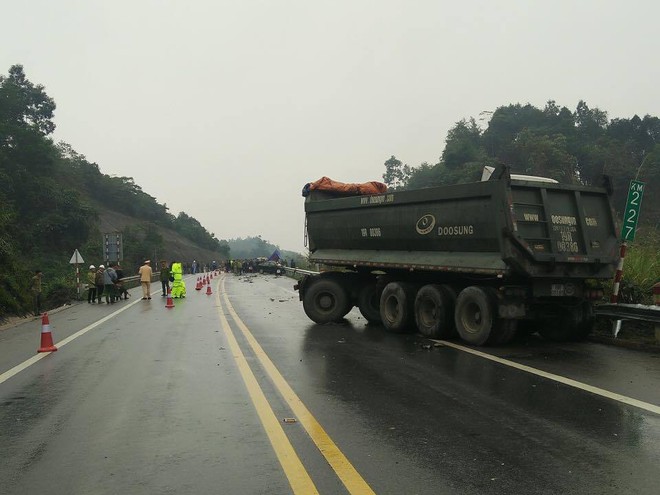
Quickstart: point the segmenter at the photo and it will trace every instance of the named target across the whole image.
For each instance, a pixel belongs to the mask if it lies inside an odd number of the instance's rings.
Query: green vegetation
[[[563,183],[601,185],[605,174],[611,178],[614,191],[612,202],[619,216],[625,205],[630,180],[637,178],[646,184],[640,219],[640,231],[637,238],[629,247],[624,269],[624,282],[621,289],[622,301],[649,304],[652,285],[660,280],[658,257],[660,240],[657,234],[657,227],[660,223],[660,195],[651,192],[660,190],[660,118],[648,116],[608,120],[607,113],[596,108],[591,109],[581,100],[574,111],[556,105],[555,101],[549,101],[543,109],[518,104],[499,107],[493,112],[481,112],[489,119],[483,130],[474,118],[459,121],[448,133],[445,147],[437,164],[423,163],[416,167],[407,165],[393,155],[385,163],[384,182],[393,190],[413,189],[468,182],[479,180],[484,166],[509,165],[513,173],[551,177]]]
[[[27,79],[22,66],[13,65],[6,76],[0,75],[0,267],[0,319],[7,314],[22,315],[31,311],[30,279],[37,268],[43,271],[44,308],[48,309],[71,299],[75,285],[71,268],[68,262],[74,249],[79,247],[83,253],[102,253],[101,234],[98,228],[100,211],[117,211],[135,219],[135,224],[124,230],[124,265],[134,267],[155,252],[165,252],[163,238],[159,228],[171,229],[207,251],[217,252],[218,259],[229,258],[229,247],[226,241],[219,241],[195,219],[182,212],[176,217],[143,190],[129,177],[114,177],[101,173],[98,165],[90,162],[66,143],[55,144],[50,137],[55,128],[53,117],[55,102],[46,93],[43,86],[33,84]]]

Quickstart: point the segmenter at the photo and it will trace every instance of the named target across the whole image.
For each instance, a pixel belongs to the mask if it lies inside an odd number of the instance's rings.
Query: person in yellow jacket
[[[185,283],[183,280],[183,270],[182,263],[178,262],[172,262],[170,270],[170,279],[172,282],[171,294],[173,298],[184,298],[186,295],[186,288]]]

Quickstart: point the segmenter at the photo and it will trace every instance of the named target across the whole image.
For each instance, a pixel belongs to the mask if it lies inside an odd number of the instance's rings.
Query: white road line
[[[144,302],[140,299],[138,299],[119,309],[99,320],[93,323],[64,339],[54,344],[59,349],[79,337],[126,310],[136,304]],[[0,384],[4,383],[7,380],[50,354],[50,353],[41,353],[28,359],[0,375]],[[156,293],[160,292],[160,290],[153,292]]]
[[[429,339],[448,347],[465,352],[526,372],[573,387],[616,401],[630,405],[656,414],[660,414],[660,407],[656,405],[648,403],[609,391],[580,382],[565,377],[540,370],[508,360],[501,358],[447,341]]]

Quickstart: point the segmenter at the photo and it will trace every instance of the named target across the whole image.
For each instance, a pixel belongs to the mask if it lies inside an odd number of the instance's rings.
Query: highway
[[[355,308],[342,324],[316,325],[305,316],[290,278],[260,274],[240,276],[225,273],[210,280],[211,294],[195,290],[195,278],[186,278],[188,295],[169,309],[158,292],[151,301],[141,301],[139,287],[128,301],[98,306],[82,302],[48,316],[57,352],[37,354],[42,320],[35,319],[0,332],[0,494],[354,494],[656,494],[660,480],[660,355],[590,343],[556,344],[537,339],[496,348],[470,348],[457,341],[430,341],[418,335],[387,334],[380,326],[368,325]]]

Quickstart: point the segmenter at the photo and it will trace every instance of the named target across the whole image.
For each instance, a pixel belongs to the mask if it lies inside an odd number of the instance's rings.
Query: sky
[[[287,250],[304,252],[304,185],[325,176],[344,182],[382,181],[385,161],[393,155],[410,166],[438,162],[449,130],[461,119],[479,119],[503,105],[528,103],[542,108],[549,99],[574,111],[580,99],[607,112],[610,119],[647,115],[660,116],[660,38],[657,34],[660,4],[657,0],[450,1],[440,0],[105,0],[0,0],[0,73],[7,74],[10,65],[22,64],[29,80],[43,86],[56,103],[54,141],[65,141],[108,175],[132,177],[143,190],[168,206],[172,215],[184,211],[220,239],[258,236]]]

